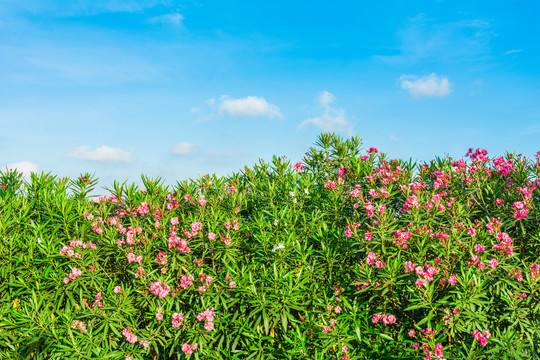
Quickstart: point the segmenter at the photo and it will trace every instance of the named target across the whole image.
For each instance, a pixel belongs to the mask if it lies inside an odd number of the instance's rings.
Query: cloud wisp
[[[201,150],[200,146],[187,142],[183,142],[175,145],[171,151],[172,154],[181,156],[192,155],[200,152]]]
[[[391,55],[378,55],[374,57],[388,64],[402,64],[417,63],[428,59],[440,62],[446,62],[458,59],[462,61],[475,61],[490,54],[490,42],[496,35],[493,31],[490,23],[481,19],[473,19],[450,22],[442,22],[432,18],[428,18],[425,14],[421,14],[408,20],[404,26],[396,34],[398,41],[394,48],[395,53]]]
[[[156,24],[169,25],[179,27],[183,26],[183,24],[184,16],[178,13],[171,13],[153,17],[149,19],[148,20],[149,23]]]
[[[408,91],[411,95],[416,97],[421,96],[434,96],[443,97],[449,95],[451,91],[450,86],[451,85],[447,77],[439,76],[434,73],[426,76],[420,77],[412,75],[402,75],[399,79],[401,83],[401,88]]]
[[[352,126],[347,119],[345,110],[335,108],[330,105],[336,100],[336,97],[331,93],[327,91],[323,91],[319,96],[318,100],[325,110],[320,116],[306,119],[301,123],[299,124],[298,128],[302,128],[307,126],[312,125],[326,132],[334,132],[332,131],[348,133],[346,135],[352,135]]]
[[[104,145],[93,150],[88,146],[82,146],[78,147],[68,154],[69,158],[70,157],[86,160],[102,162],[110,161],[115,162],[126,162],[130,161],[131,153],[118,148],[109,147]]]
[[[507,51],[503,54],[504,56],[508,55],[522,52],[522,50],[520,49],[512,49],[508,51]]]
[[[271,119],[276,118],[283,118],[283,116],[276,105],[268,103],[265,98],[253,96],[248,96],[244,98],[234,99],[229,98],[224,95],[218,109],[221,114],[226,114],[232,116],[237,116],[256,117],[260,116],[267,117]]]

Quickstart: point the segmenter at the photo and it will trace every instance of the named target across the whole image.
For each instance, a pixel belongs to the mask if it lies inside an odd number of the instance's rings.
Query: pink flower
[[[194,343],[193,346],[188,345],[190,344],[184,343],[181,348],[184,353],[186,354],[190,354],[197,349],[198,345],[197,343]]]
[[[377,314],[372,317],[372,322],[374,323],[378,323],[380,319],[381,320],[382,319],[382,315],[381,314]]]
[[[87,329],[85,325],[82,321],[77,320],[73,320],[73,322],[71,328],[73,329],[78,328],[78,329],[81,334],[87,332]]]
[[[69,278],[73,280],[74,279],[80,276],[81,276],[82,272],[81,270],[75,267],[74,267],[69,275]]]
[[[184,289],[188,288],[189,286],[193,284],[194,277],[191,275],[187,276],[182,276],[181,281],[181,282],[180,286]]]
[[[175,225],[179,224],[179,222],[178,217],[175,217],[170,220],[171,225]]]
[[[216,235],[215,233],[211,232],[209,232],[208,235],[208,239],[210,240],[214,240]]]
[[[141,277],[143,275],[148,273],[144,271],[143,267],[140,267],[139,265],[138,270],[135,274],[135,278]]]
[[[236,283],[233,281],[232,280],[229,284],[230,289],[231,288],[235,288],[236,287]]]
[[[336,187],[337,183],[335,181],[329,180],[324,184],[323,188],[324,187],[326,189],[330,189],[334,190]]]
[[[166,284],[162,284],[161,281],[162,280],[158,280],[151,284],[150,289],[153,294],[158,296],[161,298],[165,298],[170,291],[170,286]]]
[[[326,333],[330,331],[330,327],[326,326],[325,326],[322,331],[324,333]]]
[[[155,317],[157,320],[161,321],[163,318],[163,314],[159,313],[157,313]]]
[[[433,350],[435,351],[435,355],[439,358],[442,358],[443,356],[443,345],[440,343],[436,345]]]
[[[300,172],[304,170],[305,169],[305,165],[304,167],[301,162],[298,162],[294,165],[294,169]]]
[[[366,232],[365,236],[365,240],[367,241],[371,241],[372,240],[372,236],[370,232]]]
[[[122,290],[121,286],[116,286],[113,291],[115,291],[113,292],[117,294]]]
[[[476,330],[470,335],[474,338],[483,346],[486,346],[487,344],[487,339],[480,331]],[[491,335],[489,332],[485,332],[490,335]]]
[[[68,284],[70,280],[69,278],[65,277],[63,280],[64,284]]]
[[[452,285],[456,285],[458,282],[457,277],[454,273],[448,280],[448,282]]]
[[[393,315],[388,315],[387,318],[387,322],[388,324],[392,324],[396,322],[396,317]]]
[[[204,326],[204,328],[208,331],[210,331],[214,329],[214,325],[213,322],[207,322]]]
[[[476,244],[474,248],[475,252],[483,252],[485,249],[484,245],[478,244]]]
[[[342,352],[345,353],[347,353],[349,349],[347,346],[343,346],[342,348]]]
[[[127,342],[134,343],[138,341],[137,336],[131,333],[129,327],[122,331],[122,333],[125,337]]]
[[[372,252],[370,252],[367,257],[367,263],[368,265],[372,265],[375,262],[376,258],[376,254]]]
[[[206,319],[207,322],[213,322],[214,318],[214,308],[213,308],[205,310],[205,311],[198,314],[197,319],[199,321]]]
[[[528,210],[524,208],[514,213],[514,215],[515,219],[519,221],[528,216]]]
[[[378,149],[374,147],[369,148],[371,149],[366,150],[367,153],[378,153]]]
[[[199,203],[201,207],[204,207],[205,206],[207,202],[205,198],[205,196],[201,196],[199,200]]]
[[[415,331],[414,329],[410,329],[408,333],[408,334],[410,337],[414,337],[415,335]]]
[[[183,321],[184,323],[184,317],[182,313],[174,313],[172,317],[172,326],[176,328],[180,326]]]
[[[370,218],[374,216],[374,207],[371,202],[366,202],[364,205],[364,209],[368,212],[367,216],[370,217]]]

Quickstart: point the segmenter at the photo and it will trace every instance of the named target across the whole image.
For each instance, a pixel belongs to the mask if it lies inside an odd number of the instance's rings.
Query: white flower
[[[278,245],[274,245],[273,250],[272,248],[272,252],[276,252],[275,251],[280,249],[284,249],[285,247],[283,243],[279,243]]]
[[[309,193],[309,192],[307,188],[305,190],[304,188],[304,192],[307,196]]]
[[[289,191],[289,195],[292,197],[295,197],[295,193],[293,191]]]
[[[276,218],[273,223],[274,226],[277,226],[279,222],[278,218],[277,220]]]
[[[37,238],[37,243],[42,243],[43,242],[41,238]]]

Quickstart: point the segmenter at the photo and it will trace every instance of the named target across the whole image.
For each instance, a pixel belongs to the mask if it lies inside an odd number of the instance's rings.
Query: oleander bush
[[[533,160],[512,153],[490,159],[484,149],[470,149],[464,159],[438,158],[422,165],[402,160],[387,160],[375,147],[363,152],[360,138],[345,139],[333,134],[321,134],[302,162],[294,164],[277,156],[269,163],[261,162],[227,177],[206,176],[164,187],[162,180],[142,177],[143,187],[115,182],[104,196],[90,197],[98,182],[90,173],[73,180],[48,174],[33,174],[27,182],[18,171],[0,171],[0,359],[491,359],[530,359],[539,357],[540,333],[540,213],[540,151]]]

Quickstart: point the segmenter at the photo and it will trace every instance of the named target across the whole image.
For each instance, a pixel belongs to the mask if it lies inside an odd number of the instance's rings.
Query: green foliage
[[[333,134],[321,134],[302,162],[294,165],[285,158],[274,157],[270,163],[262,161],[229,177],[206,176],[167,187],[161,179],[142,178],[143,188],[114,181],[108,195],[91,199],[87,196],[96,188],[97,179],[86,173],[73,181],[48,174],[33,174],[27,182],[17,171],[0,171],[0,359],[173,359],[422,359],[428,352],[449,359],[528,359],[538,357],[540,333],[540,289],[539,162],[510,154],[490,161],[477,151],[468,162],[440,157],[426,164],[389,160],[374,148],[362,153],[360,138],[344,139]]]

